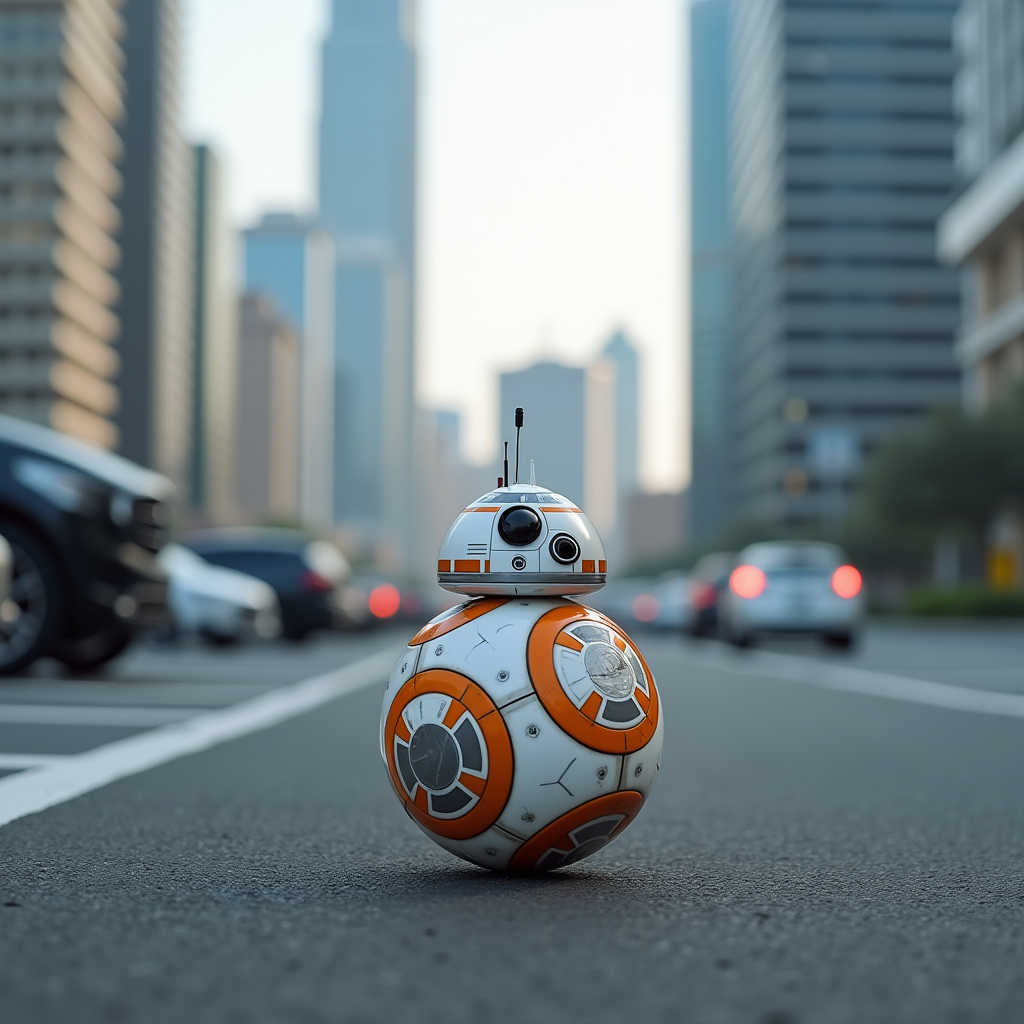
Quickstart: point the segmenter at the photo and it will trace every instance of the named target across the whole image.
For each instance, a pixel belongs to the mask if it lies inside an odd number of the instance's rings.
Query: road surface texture
[[[0,686],[0,818],[15,781],[52,771],[59,786],[97,769],[84,752],[191,720],[205,723],[208,746],[8,822],[0,830],[0,1022],[428,1022],[490,1024],[588,1021],[783,1024],[1024,1021],[1024,629],[875,626],[854,656],[829,655],[809,643],[744,652],[652,633],[638,637],[658,678],[668,722],[661,777],[641,818],[604,852],[569,869],[536,879],[493,875],[456,861],[431,844],[409,823],[386,782],[377,747],[379,683],[328,699],[316,689],[310,709],[231,739],[213,709],[253,702],[257,718],[270,690],[402,645],[396,632],[237,652],[142,650],[97,681],[61,681],[41,666],[31,679]]]

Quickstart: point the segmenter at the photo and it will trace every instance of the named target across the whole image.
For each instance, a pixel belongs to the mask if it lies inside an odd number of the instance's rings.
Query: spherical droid
[[[591,592],[603,585],[606,568],[601,540],[583,512],[561,496],[534,486],[516,484],[485,495],[459,516],[442,545],[438,569],[441,586],[469,595],[469,600],[438,615],[412,638],[386,685],[380,727],[381,752],[392,785],[410,817],[437,844],[468,861],[497,870],[544,871],[574,863],[604,847],[631,823],[647,798],[660,765],[664,721],[654,678],[640,651],[620,627],[600,613],[562,595]]]

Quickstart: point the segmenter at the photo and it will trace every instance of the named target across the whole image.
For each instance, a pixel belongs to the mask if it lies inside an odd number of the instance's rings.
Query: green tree
[[[865,506],[872,518],[898,530],[910,530],[930,536],[957,535],[980,547],[988,525],[1005,502],[1024,500],[1024,392],[1019,391],[979,415],[948,408],[934,412],[923,430],[896,435],[880,447],[867,470],[864,488]]]

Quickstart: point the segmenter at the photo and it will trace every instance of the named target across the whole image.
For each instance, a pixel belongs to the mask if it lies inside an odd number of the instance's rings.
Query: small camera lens
[[[527,562],[523,556],[517,555],[510,561],[513,569],[520,571],[526,568]]]
[[[580,550],[578,543],[573,537],[567,534],[559,534],[554,537],[550,543],[549,548],[553,558],[558,562],[566,565],[571,564],[579,558]]]

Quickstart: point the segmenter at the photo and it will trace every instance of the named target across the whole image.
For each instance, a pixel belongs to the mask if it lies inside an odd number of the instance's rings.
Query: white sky
[[[643,351],[641,470],[644,485],[655,490],[677,487],[689,476],[684,345],[687,306],[685,139],[684,11],[680,0],[420,0],[420,395],[425,402],[462,411],[468,456],[480,462],[496,458],[497,373],[545,356],[579,364],[592,356],[615,325],[623,325]],[[315,208],[315,137],[318,112],[319,42],[328,24],[328,0],[185,0],[185,120],[189,137],[216,145],[226,160],[230,211],[238,227],[250,223],[266,208]]]

